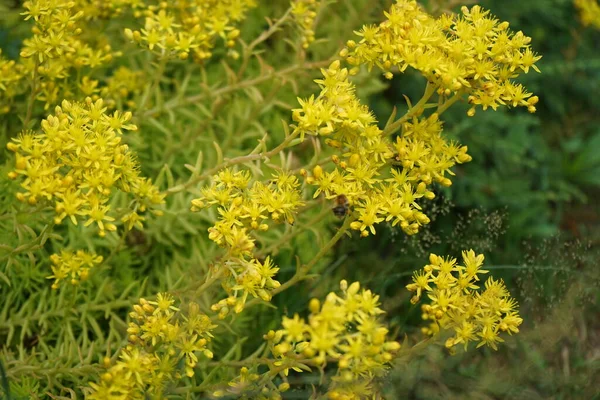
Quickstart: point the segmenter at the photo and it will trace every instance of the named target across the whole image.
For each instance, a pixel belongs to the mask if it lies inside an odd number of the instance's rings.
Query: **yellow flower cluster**
[[[0,114],[7,114],[10,110],[13,99],[23,91],[22,82],[26,72],[25,66],[21,63],[4,58],[2,51],[0,48]]]
[[[175,2],[160,1],[155,4],[145,4],[143,8],[134,14],[144,18],[144,27],[139,30],[126,29],[125,33],[127,37],[143,47],[155,52],[162,57],[178,57],[182,59],[187,59],[191,53],[196,60],[204,60],[210,58],[216,40],[220,37],[229,49],[233,48],[241,32],[234,26],[244,19],[249,9],[256,6],[255,0],[183,0]],[[230,55],[234,57],[238,55],[234,50],[230,50]]]
[[[114,71],[112,75],[106,80],[106,85],[99,90],[100,96],[105,100],[106,104],[109,109],[120,108],[136,109],[137,105],[134,99],[141,95],[147,84],[143,71],[135,71],[123,66],[121,66]],[[91,95],[91,93],[83,93],[87,95]]]
[[[103,261],[103,257],[83,250],[78,250],[75,252],[71,250],[63,250],[58,254],[52,254],[50,257],[52,264],[51,268],[53,273],[48,279],[54,279],[52,286],[53,289],[58,289],[61,281],[70,279],[71,285],[77,285],[81,281],[85,281],[89,276],[89,270]]]
[[[230,297],[213,306],[213,311],[218,311],[221,318],[225,317],[232,307],[237,314],[242,311],[248,295],[261,298],[268,302],[271,297],[269,290],[280,286],[279,282],[273,279],[278,270],[269,257],[262,262],[253,256],[255,244],[251,233],[269,230],[268,221],[293,223],[298,208],[303,205],[297,177],[286,172],[278,172],[268,184],[258,181],[251,182],[251,174],[247,171],[236,171],[226,168],[213,177],[212,185],[202,188],[202,196],[192,201],[192,211],[198,211],[204,208],[217,205],[219,217],[214,226],[209,228],[209,238],[227,250],[227,254],[223,257],[219,267],[223,285]]]
[[[320,5],[320,0],[295,0],[291,2],[291,11],[295,22],[301,31],[302,45],[306,50],[315,39],[314,25],[317,14],[317,11]]]
[[[147,0],[72,0],[77,4],[77,8],[82,11],[84,20],[101,19],[109,19],[123,14],[127,10],[134,10],[138,9],[145,4]]]
[[[54,113],[41,122],[43,133],[23,132],[6,146],[16,153],[15,170],[9,173],[10,178],[24,177],[21,186],[25,191],[17,193],[17,198],[33,205],[41,201],[53,204],[56,212],[55,223],[60,223],[66,217],[76,226],[79,219],[86,219],[84,226],[97,225],[100,236],[104,236],[107,231],[116,231],[115,219],[108,204],[114,190],[134,194],[135,199],[121,219],[129,231],[135,226],[141,227],[145,218],[140,213],[164,203],[164,197],[149,179],[140,176],[138,162],[127,146],[121,143],[122,130],[137,130],[136,126],[128,123],[132,114],[116,111],[111,115],[105,113],[106,109],[101,98],[95,102],[88,98],[82,103],[63,101],[62,106],[57,106]],[[156,214],[160,214],[161,210],[151,210]]]
[[[342,53],[348,63],[357,67],[365,64],[370,68],[376,66],[382,70],[387,78],[391,79],[395,70],[402,72],[409,67],[416,69],[435,85],[440,96],[448,96],[453,93],[468,94],[469,103],[473,106],[468,113],[473,116],[476,106],[495,109],[501,105],[509,107],[525,106],[533,113],[538,99],[527,92],[523,86],[512,81],[521,72],[528,73],[530,68],[539,71],[535,64],[541,57],[532,52],[529,44],[531,40],[520,31],[515,33],[510,30],[508,22],[500,22],[480,6],[462,7],[462,15],[445,14],[436,19],[428,15],[415,0],[398,0],[385,15],[387,19],[379,25],[366,25],[357,33],[362,39],[357,43],[351,39]]]
[[[379,296],[366,289],[360,290],[360,285],[357,281],[350,285],[344,279],[340,284],[342,292],[341,296],[333,292],[329,293],[322,304],[318,299],[312,299],[309,304],[310,314],[307,321],[297,315],[292,318],[284,317],[282,323],[283,329],[266,334],[272,354],[279,360],[274,365],[284,367],[288,364],[293,365],[299,358],[302,362],[322,367],[331,362],[337,363],[338,369],[329,388],[328,397],[332,399],[354,399],[371,398],[375,393],[375,388],[371,385],[374,378],[382,375],[400,346],[398,342],[386,340],[388,329],[380,323],[379,318],[384,312],[379,307]]]
[[[451,174],[450,168],[456,164],[470,161],[471,157],[466,153],[467,147],[448,142],[442,135],[442,124],[436,113],[426,118],[415,117],[404,125],[395,145],[382,130],[378,128],[375,118],[368,108],[356,97],[354,85],[348,80],[348,70],[340,67],[340,61],[334,61],[328,68],[322,70],[323,78],[317,81],[322,90],[319,96],[300,101],[301,108],[293,110],[294,130],[303,136],[307,134],[327,137],[325,143],[339,150],[339,156],[334,154],[333,159],[336,166],[331,172],[325,172],[321,166],[314,167],[312,176],[307,177],[307,182],[316,186],[315,198],[322,192],[329,198],[345,195],[354,211],[356,220],[351,225],[352,229],[360,230],[362,235],[375,234],[375,225],[384,221],[391,221],[392,225],[398,225],[408,234],[417,233],[421,225],[427,224],[429,220],[417,203],[419,198],[433,199],[435,194],[428,188],[434,181],[448,186],[452,183],[446,174]]]
[[[429,328],[423,328],[424,333],[434,335],[443,330],[451,331],[454,335],[446,340],[446,347],[451,348],[462,343],[466,349],[469,342],[479,340],[478,347],[487,345],[497,350],[497,343],[505,341],[499,336],[503,332],[510,334],[519,332],[518,326],[523,322],[518,313],[517,303],[511,296],[503,282],[489,277],[485,283],[485,289],[480,291],[478,274],[484,274],[489,271],[481,269],[484,259],[483,255],[476,255],[473,249],[462,253],[463,265],[458,265],[455,258],[443,258],[434,254],[430,255],[430,263],[421,270],[414,273],[413,283],[407,285],[407,289],[416,293],[410,302],[417,303],[425,292],[432,303],[422,305],[423,319],[432,321]]]
[[[37,82],[37,77],[42,78],[39,83],[39,87],[34,88],[36,99],[45,102],[46,108],[58,103],[59,99],[73,97],[72,88],[68,85],[67,80],[71,75],[73,70],[80,70],[84,67],[96,68],[109,62],[121,53],[112,51],[110,45],[101,37],[95,37],[85,40],[81,37],[85,26],[82,21],[84,13],[78,9],[76,1],[52,0],[31,0],[23,3],[25,20],[34,20],[33,36],[24,40],[18,68],[23,71],[22,76],[28,80],[34,79],[34,86]],[[30,81],[22,83],[26,86],[30,85]],[[8,96],[8,92],[3,95]]]
[[[579,11],[580,18],[583,25],[588,26],[592,26],[600,30],[600,5],[597,0],[574,0],[574,5]]]
[[[207,346],[212,337],[211,331],[215,328],[208,316],[200,312],[199,307],[196,303],[190,303],[188,313],[184,314],[177,308],[173,306],[175,300],[168,294],[162,293],[157,295],[156,301],[141,299],[130,314],[132,320],[127,331],[129,335],[129,344],[122,350],[118,361],[105,372],[98,383],[91,383],[92,392],[87,398],[95,400],[163,398],[163,392],[167,384],[181,379],[180,364],[184,364],[185,375],[190,377],[194,375],[194,368],[198,361],[198,353],[209,359],[214,356]],[[110,359],[106,363],[110,365]]]

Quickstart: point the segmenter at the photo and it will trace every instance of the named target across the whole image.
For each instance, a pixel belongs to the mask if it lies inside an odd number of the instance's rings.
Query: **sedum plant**
[[[342,279],[340,291],[300,301],[309,313],[286,313],[295,301],[283,292],[316,276],[329,261],[337,242],[375,235],[382,224],[412,236],[431,221],[422,205],[435,198],[438,186],[451,186],[456,167],[478,156],[443,133],[443,115],[453,104],[468,103],[467,119],[480,110],[522,107],[533,113],[538,99],[514,80],[533,69],[540,57],[530,48],[530,39],[478,6],[434,17],[415,1],[398,0],[385,12],[382,23],[363,25],[349,41],[347,21],[332,21],[329,30],[341,40],[330,48],[318,36],[323,9],[336,6],[324,1],[294,0],[263,26],[251,21],[266,9],[254,1],[176,1],[129,0],[93,1],[31,0],[10,15],[24,19],[31,31],[23,40],[19,59],[0,59],[0,102],[7,119],[2,130],[7,156],[1,222],[6,243],[1,243],[0,334],[5,395],[20,398],[144,399],[214,397],[277,399],[297,390],[303,397],[341,399],[377,398],[396,357],[413,351],[397,341],[402,327],[388,326],[379,294]],[[470,250],[463,253],[464,266],[435,254],[407,287],[416,303],[426,294],[431,303],[422,305],[427,338],[417,346],[443,344],[450,349],[473,342],[496,349],[505,333],[518,333],[521,322],[516,301],[502,282],[491,277],[480,287],[483,257]],[[381,122],[360,97],[362,89],[377,83],[373,70],[388,80],[410,68],[425,78],[424,94],[401,116],[395,111]],[[285,305],[265,326],[251,326],[252,319],[275,304]]]

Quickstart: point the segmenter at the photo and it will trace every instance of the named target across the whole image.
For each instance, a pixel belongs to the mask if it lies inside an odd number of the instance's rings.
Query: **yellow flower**
[[[128,39],[149,50],[156,53],[159,57],[186,59],[191,55],[198,61],[202,61],[211,57],[213,48],[220,37],[223,41],[226,47],[230,49],[229,55],[235,58],[239,55],[232,49],[241,33],[235,25],[245,18],[247,12],[256,5],[256,0],[241,0],[197,1],[185,0],[177,3],[162,2],[157,6],[141,3],[144,12],[134,13],[134,16],[139,16],[143,21],[143,27],[133,30],[129,28],[125,29],[125,35]]]
[[[53,254],[49,257],[52,263],[51,267],[53,274],[47,278],[55,280],[51,287],[56,290],[60,285],[61,281],[68,280],[73,285],[78,285],[82,281],[88,279],[90,269],[98,265],[103,261],[103,257],[99,256],[94,253],[89,253],[83,250],[78,250],[74,252],[70,250],[63,250],[58,254]]]
[[[219,267],[226,272],[222,276],[224,286],[230,297],[213,305],[212,309],[219,312],[220,317],[224,319],[232,305],[235,312],[241,312],[249,295],[270,301],[271,297],[270,290],[279,287],[280,283],[273,278],[279,269],[274,265],[268,256],[262,262],[254,257],[255,241],[255,234],[269,229],[268,220],[278,223],[293,223],[297,212],[303,204],[298,179],[288,172],[281,171],[273,175],[268,185],[253,179],[247,170],[237,171],[226,168],[214,175],[211,185],[204,187],[201,191],[203,197],[192,199],[192,211],[197,211],[212,206],[216,206],[219,217],[213,226],[209,228],[209,238],[226,249],[227,253]]]
[[[583,25],[587,26],[591,25],[597,29],[600,29],[600,4],[595,0],[574,0],[574,6],[578,9],[581,21]]]
[[[484,259],[484,255],[476,255],[473,249],[462,253],[464,266],[455,264],[457,260],[430,254],[430,264],[413,274],[413,283],[407,285],[407,289],[416,293],[411,302],[415,303],[420,300],[422,292],[426,292],[431,303],[422,306],[424,319],[432,321],[429,327],[424,331],[434,336],[441,330],[453,331],[455,335],[446,340],[446,347],[451,348],[458,344],[463,344],[466,349],[470,341],[479,340],[478,348],[486,344],[496,350],[497,344],[504,341],[500,336],[500,332],[517,333],[519,325],[523,322],[516,310],[516,301],[511,297],[503,282],[495,280],[491,277],[486,280],[484,291],[475,284],[479,279],[477,275],[489,272],[480,268]]]
[[[159,293],[155,301],[140,299],[139,304],[134,305],[129,317],[132,319],[127,330],[129,337],[129,344],[121,350],[119,360],[102,374],[99,382],[90,384],[92,391],[88,398],[102,400],[109,398],[136,398],[142,392],[157,398],[162,398],[167,384],[181,378],[178,366],[183,364],[183,372],[190,377],[194,375],[193,369],[199,360],[199,354],[206,358],[212,358],[212,353],[207,347],[212,337],[211,331],[216,327],[210,323],[210,318],[199,311],[199,306],[195,303],[189,303],[187,314],[174,306],[174,299],[169,293]]]
[[[276,332],[271,332],[265,336],[275,356],[280,360],[280,365],[294,365],[294,360],[301,357],[310,360],[319,367],[331,362],[338,362],[338,371],[330,386],[330,394],[354,388],[358,381],[365,394],[372,395],[376,393],[372,384],[374,378],[384,373],[395,352],[401,347],[398,342],[385,340],[389,330],[377,318],[384,312],[378,307],[378,296],[368,290],[362,289],[357,281],[350,285],[344,280],[340,284],[342,291],[341,296],[333,292],[328,294],[323,303],[313,298],[310,308],[311,312],[306,323],[296,314],[293,319],[283,317],[282,329]]]
[[[107,114],[102,100],[93,101],[89,97],[83,103],[63,101],[61,107],[56,107],[55,113],[41,122],[42,133],[23,132],[6,147],[17,153],[13,178],[24,177],[21,186],[24,190],[16,195],[20,200],[35,204],[41,201],[53,204],[56,214],[54,220],[58,225],[66,217],[75,225],[81,219],[85,220],[84,226],[96,225],[100,236],[117,229],[114,217],[108,202],[115,191],[133,194],[135,199],[131,211],[122,218],[128,230],[136,226],[140,228],[145,218],[138,213],[150,208],[156,213],[161,213],[155,207],[164,203],[164,195],[147,179],[139,176],[139,165],[127,145],[121,144],[122,130],[136,130],[136,126],[128,123],[132,116],[130,112],[122,113],[116,111],[111,115]]]

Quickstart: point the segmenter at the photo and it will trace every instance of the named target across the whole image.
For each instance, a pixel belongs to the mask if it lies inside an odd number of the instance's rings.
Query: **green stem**
[[[152,95],[152,91],[157,88],[160,88],[160,81],[165,71],[168,60],[166,56],[162,56],[159,60],[158,66],[154,72],[153,80],[147,93],[142,99],[142,101],[138,108],[138,110],[143,112],[149,97]],[[162,109],[162,104],[161,104],[154,108]]]
[[[244,80],[237,83],[223,87],[218,89],[210,90],[184,98],[175,98],[167,102],[161,107],[156,107],[141,113],[140,118],[146,118],[154,116],[162,111],[171,110],[175,108],[197,103],[202,100],[208,97],[215,98],[242,89],[258,85],[271,79],[284,77],[290,74],[296,73],[300,71],[324,67],[330,64],[330,59],[316,62],[307,63],[300,65],[293,65],[276,72],[263,74],[255,78]]]
[[[258,257],[263,257],[271,254],[278,249],[282,246],[301,233],[305,231],[304,227],[313,227],[321,221],[328,215],[332,215],[332,211],[329,209],[325,209],[320,213],[313,219],[307,222],[300,225],[299,228],[290,230],[289,232],[283,235],[275,242],[269,246],[265,248],[260,250],[256,255]],[[305,207],[302,211],[309,209],[321,203],[314,202],[309,207]]]
[[[212,276],[208,277],[202,285],[196,289],[195,295],[198,296],[202,294],[205,291],[211,286],[221,277],[222,271],[220,268],[219,271],[215,272]]]
[[[277,32],[284,22],[286,22],[291,13],[292,10],[290,6],[286,11],[278,20],[265,31],[262,32],[256,39],[252,41],[249,45],[244,51],[244,56],[242,64],[239,69],[237,74],[237,78],[240,79],[243,75],[246,70],[253,51],[257,46],[270,38],[273,34]]]
[[[442,114],[444,112],[450,107],[462,98],[462,92],[458,92],[452,97],[448,99],[438,107],[436,111],[438,115]]]
[[[271,291],[272,296],[276,295],[286,290],[292,286],[306,278],[311,269],[321,260],[346,233],[349,230],[350,226],[354,219],[350,217],[347,217],[343,224],[336,233],[320,250],[309,263],[299,267],[292,278],[280,286]],[[245,309],[261,302],[262,300],[256,298],[246,303]]]
[[[385,127],[382,135],[388,136],[398,131],[407,120],[413,117],[419,115],[423,111],[425,106],[429,100],[437,90],[437,86],[432,84],[428,82],[423,95],[421,99],[404,114],[401,118]]]
[[[23,123],[24,129],[26,129],[30,121],[32,115],[34,103],[35,103],[35,99],[38,90],[37,86],[38,76],[38,68],[40,64],[39,59],[36,60],[34,67],[32,80],[31,85],[32,90],[28,99],[26,116]]]
[[[299,135],[299,132],[292,132],[280,145],[269,151],[256,154],[252,154],[229,159],[214,167],[206,171],[202,174],[198,176],[190,178],[186,183],[170,188],[166,191],[169,193],[176,193],[184,190],[206,179],[222,169],[230,166],[257,160],[270,158],[284,150],[290,143],[294,139]]]

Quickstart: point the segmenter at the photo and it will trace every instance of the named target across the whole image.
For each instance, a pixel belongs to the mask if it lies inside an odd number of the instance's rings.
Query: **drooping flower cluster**
[[[215,175],[212,184],[202,189],[202,196],[192,201],[192,211],[198,211],[209,206],[217,206],[219,217],[214,226],[209,228],[209,238],[228,250],[218,267],[223,279],[222,284],[230,296],[213,306],[214,311],[219,311],[221,317],[225,317],[232,308],[237,312],[241,312],[249,294],[269,302],[271,296],[268,290],[280,286],[279,282],[273,279],[278,270],[269,257],[261,261],[254,257],[254,243],[253,232],[269,230],[268,221],[293,223],[299,207],[303,205],[298,181],[295,176],[285,172],[278,172],[268,184],[258,181],[251,182],[251,174],[247,171],[234,171],[227,168]]]
[[[415,117],[404,125],[395,145],[376,124],[376,119],[367,107],[356,97],[354,85],[348,80],[348,70],[340,67],[340,61],[334,61],[329,68],[323,70],[323,79],[317,80],[321,90],[319,97],[300,101],[302,108],[293,111],[294,129],[303,136],[307,134],[326,137],[325,143],[339,151],[339,155],[334,155],[333,160],[336,165],[332,172],[325,172],[321,166],[316,166],[306,181],[316,186],[315,198],[322,192],[328,198],[334,198],[340,195],[346,196],[355,213],[357,219],[350,227],[361,231],[362,236],[375,233],[375,224],[389,220],[394,226],[398,225],[408,234],[415,234],[421,226],[429,222],[429,218],[421,212],[417,200],[423,197],[431,199],[435,196],[429,187],[433,182],[450,185],[448,174],[452,174],[450,168],[456,164],[470,161],[471,157],[466,154],[467,148],[447,141],[442,135],[442,124],[435,112],[428,117]]]
[[[581,22],[585,26],[592,26],[600,30],[600,5],[597,0],[574,0],[574,6],[578,9]]]
[[[135,226],[141,227],[145,217],[139,214],[149,209],[157,215],[162,212],[154,208],[164,203],[164,197],[149,179],[140,176],[138,161],[126,145],[121,143],[122,130],[136,130],[137,126],[128,123],[132,114],[117,111],[108,115],[101,99],[94,102],[88,97],[84,103],[63,101],[62,106],[55,109],[55,115],[51,115],[42,121],[42,133],[24,132],[6,146],[16,153],[15,170],[8,174],[11,179],[23,178],[21,185],[23,190],[16,195],[19,200],[35,204],[42,202],[53,205],[56,213],[55,223],[59,224],[66,217],[76,226],[79,220],[85,220],[84,225],[97,225],[100,236],[104,236],[107,231],[114,231],[118,228],[114,223],[116,217],[108,203],[115,190],[132,194],[135,199],[120,218],[129,231]]]
[[[315,39],[314,25],[317,14],[317,11],[320,5],[320,0],[293,0],[291,3],[291,11],[295,21],[301,33],[303,48],[307,49]]]
[[[541,57],[532,52],[529,44],[531,40],[520,31],[512,33],[507,22],[501,22],[479,6],[474,6],[470,9],[462,7],[462,15],[445,14],[436,19],[426,13],[415,0],[398,0],[385,15],[387,19],[377,26],[371,25],[365,26],[357,33],[362,39],[357,43],[351,39],[343,53],[349,64],[355,66],[366,65],[370,68],[375,66],[382,70],[387,78],[392,78],[394,71],[404,72],[408,67],[416,69],[436,86],[441,96],[448,96],[454,93],[467,93],[469,102],[473,106],[468,113],[473,116],[476,106],[495,109],[499,106],[515,107],[523,106],[534,112],[538,98],[527,92],[523,86],[512,81],[522,72],[528,73],[530,68],[539,71],[535,64]]]
[[[53,254],[49,257],[52,263],[51,267],[53,274],[47,279],[55,279],[52,288],[57,290],[62,280],[67,280],[73,285],[78,285],[80,281],[85,281],[89,276],[89,270],[95,266],[99,265],[103,261],[103,257],[83,250],[74,251],[65,249],[58,254]]]
[[[424,333],[434,335],[442,331],[449,331],[453,335],[445,341],[448,349],[462,343],[466,349],[470,341],[479,341],[478,347],[487,345],[497,350],[497,343],[505,341],[499,336],[503,332],[510,334],[519,332],[518,326],[523,322],[518,313],[517,303],[511,296],[503,282],[490,277],[485,282],[484,289],[480,290],[478,275],[489,272],[481,269],[484,259],[482,254],[478,255],[472,250],[462,252],[463,265],[458,265],[455,258],[445,258],[432,254],[430,256],[430,263],[421,270],[414,273],[413,283],[407,285],[407,289],[416,293],[410,302],[417,303],[425,292],[431,302],[422,306],[423,318],[431,322],[428,328],[423,329]]]
[[[199,306],[195,303],[189,303],[187,315],[174,306],[174,299],[168,294],[162,293],[157,295],[156,301],[141,299],[130,314],[131,321],[127,330],[129,337],[129,344],[121,350],[118,361],[108,368],[98,383],[91,383],[92,392],[87,398],[91,400],[126,399],[163,398],[163,391],[168,383],[181,380],[182,376],[180,364],[184,364],[184,374],[190,377],[194,375],[194,370],[200,354],[209,359],[214,356],[207,346],[213,336],[211,332],[215,327],[208,316],[200,312]]]
[[[136,14],[144,18],[143,28],[136,30],[126,29],[125,34],[131,40],[163,57],[178,57],[186,60],[190,54],[197,60],[204,60],[212,57],[212,50],[217,39],[221,38],[230,50],[230,55],[236,58],[237,54],[233,49],[240,32],[235,25],[244,19],[248,10],[256,5],[255,0],[184,0],[175,2],[160,1],[146,3],[142,10]]]
[[[329,388],[328,397],[334,399],[353,399],[366,398],[374,394],[374,387],[370,384],[374,378],[383,375],[394,354],[400,347],[400,343],[387,340],[388,329],[380,322],[379,317],[384,313],[379,307],[379,296],[366,289],[361,290],[358,281],[348,285],[346,281],[340,283],[342,294],[329,293],[322,304],[318,299],[312,299],[308,306],[311,312],[307,320],[296,315],[292,318],[284,317],[282,323],[283,328],[276,332],[271,331],[267,336],[273,355],[279,360],[275,365],[284,367],[288,362],[292,364],[300,358],[302,362],[321,367],[329,363],[337,363],[338,369]]]

